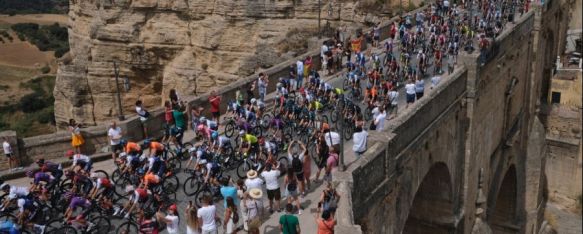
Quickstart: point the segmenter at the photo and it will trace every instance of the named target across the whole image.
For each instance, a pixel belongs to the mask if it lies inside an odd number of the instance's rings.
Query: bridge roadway
[[[303,233],[317,233],[317,227],[314,218],[315,212],[320,195],[324,187],[323,182],[312,185],[311,189],[307,191],[306,195],[301,201],[303,209],[302,214],[298,216],[300,221],[300,225]],[[263,224],[261,228],[261,233],[280,233],[279,228],[279,218],[282,213],[277,213],[269,214],[266,208]],[[186,233],[185,220],[185,210],[188,202],[194,198],[187,197],[184,193],[181,184],[180,185],[177,196],[179,212],[181,220],[180,229],[180,233]],[[357,159],[352,151],[352,141],[345,141],[344,154],[345,164],[349,165]],[[111,159],[106,161],[98,162],[93,165],[94,170],[104,170],[111,174],[116,169]],[[335,87],[341,87],[344,78],[340,75],[341,73],[323,76],[321,77]],[[406,104],[405,89],[399,88],[398,108],[400,112],[405,109]],[[27,186],[31,183],[29,178],[22,178],[8,181],[12,185]],[[425,78],[425,93],[431,92],[430,88],[431,84],[430,79],[433,76],[427,75]],[[185,133],[184,142],[191,141],[194,139],[194,132],[189,130]],[[216,203],[219,217],[223,218],[224,210],[222,201]],[[382,48],[374,48],[373,52],[381,55],[381,62],[385,55]],[[111,220],[114,227],[124,222],[119,218],[112,218]],[[181,183],[186,180],[187,174],[179,172],[178,176]],[[312,163],[312,180],[317,170],[316,164]],[[444,57],[442,71],[447,71],[447,61]],[[234,171],[226,173],[235,179],[238,178]],[[411,56],[412,60],[410,64],[417,65],[416,56]],[[399,58],[399,49],[395,44],[395,55]],[[276,93],[271,93],[267,95],[266,99],[272,99]],[[264,203],[267,207],[266,194],[264,190]],[[282,199],[281,207],[285,207],[285,199]],[[427,70],[429,72],[434,71],[430,65]],[[280,185],[283,185],[283,176],[280,180]],[[223,233],[221,226],[218,233]],[[362,82],[363,88],[366,82]],[[361,108],[365,107],[360,103]],[[162,233],[166,233],[165,229]],[[238,223],[241,225],[242,221]]]

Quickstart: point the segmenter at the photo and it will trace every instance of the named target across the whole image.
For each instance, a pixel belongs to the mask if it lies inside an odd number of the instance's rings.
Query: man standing
[[[386,117],[386,113],[384,107],[382,106],[380,107],[379,108],[379,114],[375,117],[374,122],[375,127],[376,125],[376,129],[379,133],[380,132],[383,130]]]
[[[268,81],[267,74],[266,74],[262,72],[262,73],[259,74],[258,84],[259,100],[261,100],[263,103],[267,92]]]
[[[284,234],[300,234],[301,232],[300,226],[299,223],[299,218],[294,215],[293,214],[293,205],[289,203],[286,206],[286,214],[282,215],[279,220],[280,231]]]
[[[172,135],[176,136],[177,145],[182,146],[182,140],[186,127],[187,121],[186,116],[183,111],[184,108],[180,106],[176,106],[173,111],[173,118],[175,122],[175,129]]]
[[[197,216],[199,220],[199,224],[202,224],[202,233],[209,234],[218,234],[217,227],[215,220],[219,218],[216,213],[216,209],[215,205],[210,204],[211,200],[210,196],[204,195],[202,199],[202,207],[198,209],[197,214]]]
[[[260,174],[265,180],[267,195],[269,202],[269,212],[272,213],[275,211],[280,211],[280,203],[281,197],[279,181],[278,180],[281,173],[278,166],[273,170],[271,164],[267,164],[266,170]],[[274,202],[275,199],[275,204]]]
[[[355,130],[353,136],[353,152],[354,152],[357,159],[359,159],[362,154],[367,150],[367,141],[368,133],[361,128],[363,127],[358,126]]]
[[[303,61],[299,60],[296,62],[297,76],[297,87],[298,89],[302,87],[303,83],[304,67]]]
[[[214,121],[218,124],[220,124],[220,110],[221,96],[217,95],[215,90],[212,90],[208,99],[210,106],[210,111],[212,115],[213,121]]]
[[[108,138],[110,142],[112,157],[115,162],[116,158],[116,157],[119,152],[123,151],[123,146],[120,144],[122,136],[122,132],[121,128],[117,126],[115,121],[113,121],[110,125],[110,127],[108,131]]]
[[[9,162],[9,165],[10,171],[21,169],[21,167],[15,168],[14,167],[14,166],[18,166],[18,162],[10,144],[6,138],[3,138],[3,147],[4,153],[7,158]]]

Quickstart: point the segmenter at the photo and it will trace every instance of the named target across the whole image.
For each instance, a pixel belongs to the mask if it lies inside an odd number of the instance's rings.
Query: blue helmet
[[[151,141],[148,139],[144,140],[144,141],[142,145],[142,148],[146,149],[150,147]]]
[[[211,136],[213,139],[217,139],[219,135],[218,132],[214,131],[215,132],[212,132]]]
[[[122,146],[126,146],[127,144],[127,140],[123,139],[122,140],[121,138],[120,143]]]

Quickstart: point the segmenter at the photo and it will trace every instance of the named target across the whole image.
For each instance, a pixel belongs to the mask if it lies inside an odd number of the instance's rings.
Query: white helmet
[[[253,98],[250,100],[251,104],[255,104],[257,100],[254,98]]]

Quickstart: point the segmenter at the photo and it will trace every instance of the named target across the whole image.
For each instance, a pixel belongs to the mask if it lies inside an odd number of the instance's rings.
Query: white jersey
[[[73,166],[78,165],[79,161],[80,162],[88,163],[91,162],[91,158],[86,155],[80,154],[75,154],[73,157]]]

